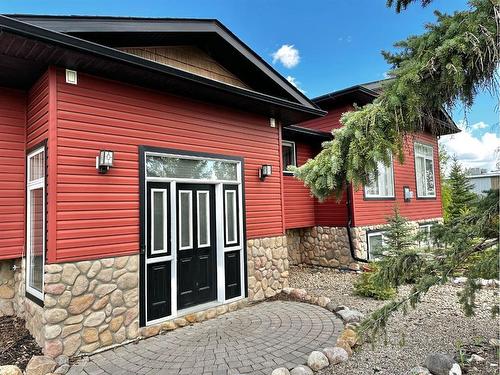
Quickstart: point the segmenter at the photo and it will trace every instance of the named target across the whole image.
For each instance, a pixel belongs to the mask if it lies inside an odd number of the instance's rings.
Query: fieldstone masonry
[[[356,256],[363,259],[367,258],[368,247],[367,242],[367,232],[372,231],[380,230],[384,230],[387,225],[374,225],[376,226],[371,226],[355,227],[351,229],[353,244],[355,251]],[[427,219],[412,221],[407,222],[415,233],[418,229],[420,224],[427,223],[433,223],[442,222],[443,218],[430,218],[432,219]]]
[[[350,253],[349,240],[347,234],[347,228],[343,227],[336,227],[314,226],[316,227],[288,230],[287,235],[292,246],[289,249],[289,260],[293,265],[305,264],[329,267],[347,267],[357,269],[357,265],[353,260]]]
[[[138,313],[138,255],[62,264],[50,264],[45,266],[44,333],[45,340],[44,347],[44,353],[49,356],[56,357],[62,354],[69,356],[94,352],[96,349],[122,343],[137,338],[139,334]]]
[[[290,263],[294,265],[305,264],[338,268],[336,267],[349,268],[355,270],[359,270],[359,265],[355,262],[351,255],[348,233],[346,227],[334,227],[316,226],[314,227],[288,230],[286,234],[288,246],[288,258]],[[382,230],[388,225],[377,225],[373,226],[355,227],[351,228],[351,233],[354,251],[357,258],[363,259],[367,259],[367,231]],[[441,222],[443,218],[434,218],[424,220],[410,221],[409,224],[415,232],[418,230],[419,224],[433,222]]]
[[[25,285],[24,276],[25,272],[24,265],[24,259],[0,261],[0,316],[7,316],[16,315],[26,320],[26,325],[28,329],[32,334],[37,342],[43,347],[44,339],[43,327],[44,325],[43,308],[25,297]]]
[[[16,314],[15,306],[17,301],[16,300],[17,292],[16,294],[17,286],[16,273],[14,269],[16,262],[12,260],[7,260],[5,261],[0,261],[0,316],[8,316]],[[18,275],[17,279],[20,277]]]
[[[289,265],[287,246],[287,236],[279,236],[273,237],[257,239],[252,239],[247,241],[248,281],[248,297],[249,301],[259,301],[273,296],[280,292],[284,288],[288,287]]]

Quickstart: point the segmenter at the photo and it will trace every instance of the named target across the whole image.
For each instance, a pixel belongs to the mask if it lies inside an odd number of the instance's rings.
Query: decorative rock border
[[[335,305],[328,297],[309,294],[305,289],[293,288],[284,288],[282,293],[292,299],[322,307],[337,315],[344,322],[344,329],[338,338],[335,347],[328,347],[321,350],[311,352],[307,361],[307,365],[303,364],[297,366],[290,370],[284,367],[278,368],[272,371],[271,375],[311,375],[315,372],[325,368],[331,365],[335,365],[347,361],[353,352],[353,348],[359,344],[359,339],[355,330],[364,317],[362,313],[342,305]]]

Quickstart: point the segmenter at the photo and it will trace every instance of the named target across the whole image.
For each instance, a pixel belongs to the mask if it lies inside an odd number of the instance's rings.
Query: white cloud
[[[482,121],[472,125],[471,127],[473,130],[484,129],[489,127],[490,126]]]
[[[306,93],[306,91],[300,88],[300,82],[296,80],[296,78],[292,76],[288,75],[286,78],[291,84],[304,94]]]
[[[292,45],[284,44],[276,51],[272,54],[273,60],[273,64],[279,61],[284,66],[287,68],[292,68],[298,65],[300,61],[300,57],[299,50]]]
[[[459,123],[459,127],[463,129],[461,133],[442,137],[440,141],[440,146],[445,148],[451,156],[455,155],[458,160],[466,167],[475,167],[486,168],[488,171],[497,169],[496,165],[498,161],[500,150],[500,137],[497,133],[486,132],[478,138],[473,135],[471,129],[484,129],[490,126],[482,121],[469,127],[465,127]]]
[[[344,37],[340,37],[339,36],[338,41],[341,42],[351,43],[352,39],[353,38],[349,35]]]

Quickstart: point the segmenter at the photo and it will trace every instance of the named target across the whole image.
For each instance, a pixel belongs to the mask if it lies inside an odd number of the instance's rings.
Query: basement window
[[[385,243],[384,240],[384,232],[380,231],[376,231],[372,232],[367,232],[367,243],[368,255],[368,259],[372,260],[376,260],[380,259],[383,255],[383,247]]]
[[[420,248],[426,248],[428,249],[433,245],[431,236],[431,232],[433,224],[431,223],[427,223],[423,224],[420,224],[418,230],[418,240],[419,238],[418,244]]]

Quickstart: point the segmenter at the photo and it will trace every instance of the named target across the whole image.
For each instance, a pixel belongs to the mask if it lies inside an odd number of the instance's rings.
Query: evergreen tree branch
[[[437,22],[426,26],[427,31],[420,36],[413,36],[394,45],[399,49],[398,53],[383,52],[384,57],[392,67],[388,75],[394,78],[385,82],[382,94],[371,103],[344,114],[341,119],[343,127],[334,132],[334,140],[323,144],[323,149],[317,156],[300,167],[291,168],[297,178],[310,188],[312,194],[322,200],[332,195],[340,197],[348,182],[357,188],[370,182],[370,177],[376,173],[378,161],[388,165],[391,154],[395,155],[400,162],[404,160],[403,145],[406,137],[420,131],[440,132],[442,108],[452,109],[457,103],[463,103],[466,108],[470,108],[478,91],[488,90],[498,96],[498,91],[500,52],[497,28],[499,12],[498,0],[470,0],[471,9],[449,15],[436,12]]]

